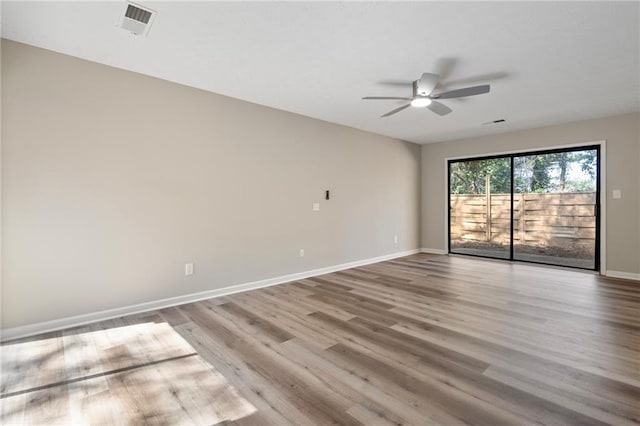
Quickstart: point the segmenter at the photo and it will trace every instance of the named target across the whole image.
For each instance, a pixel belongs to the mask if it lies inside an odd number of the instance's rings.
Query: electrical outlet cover
[[[188,263],[186,264],[185,265],[185,275],[189,276],[194,274],[194,264],[192,263]]]

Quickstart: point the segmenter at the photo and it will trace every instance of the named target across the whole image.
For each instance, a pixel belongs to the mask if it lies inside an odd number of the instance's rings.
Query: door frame
[[[562,151],[567,149],[576,150],[581,147],[585,148],[599,146],[599,152],[597,175],[596,200],[599,208],[596,232],[596,254],[599,258],[595,258],[596,270],[600,275],[604,275],[606,270],[606,193],[606,140],[584,142],[562,145],[496,152],[478,153],[471,155],[448,157],[444,159],[445,188],[444,195],[446,199],[444,205],[445,209],[444,250],[446,254],[456,254],[450,252],[449,240],[450,230],[449,161],[485,159],[510,156],[543,154],[555,151]],[[507,260],[528,263],[534,263],[518,260]],[[512,237],[509,244],[513,244]],[[513,217],[511,223],[513,229]],[[555,266],[549,264],[541,265]],[[504,260],[496,258],[495,260]]]

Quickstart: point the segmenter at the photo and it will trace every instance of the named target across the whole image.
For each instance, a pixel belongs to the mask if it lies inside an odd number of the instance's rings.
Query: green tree
[[[576,151],[553,154],[549,154],[550,162],[558,171],[558,176],[555,182],[550,186],[550,190],[560,192],[586,192],[595,191],[595,181],[597,154],[597,150],[585,150],[581,151]],[[576,180],[570,180],[568,173],[573,166],[578,166],[584,175],[589,177]]]
[[[485,193],[486,176],[491,176],[490,183],[492,192],[497,193],[508,193],[510,190],[510,159],[506,158],[499,158],[495,159],[453,162],[450,166],[450,186],[452,194],[480,194]]]
[[[514,188],[516,193],[524,193],[535,192],[539,193],[558,192],[586,192],[595,191],[595,178],[597,162],[596,150],[577,151],[514,157]],[[496,193],[509,193],[511,174],[509,157],[483,160],[451,162],[450,188],[452,194],[481,194],[485,192],[485,180],[487,175],[491,175],[491,192]],[[576,177],[576,167],[583,173]]]

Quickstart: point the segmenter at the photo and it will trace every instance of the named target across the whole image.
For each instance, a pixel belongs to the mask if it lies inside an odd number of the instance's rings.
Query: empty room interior
[[[0,424],[7,425],[640,425],[640,1],[545,2],[245,2],[115,1],[1,1],[1,151]]]

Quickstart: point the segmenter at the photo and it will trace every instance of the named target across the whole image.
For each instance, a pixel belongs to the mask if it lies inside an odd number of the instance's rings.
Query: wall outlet
[[[312,209],[314,210],[312,211],[319,211],[320,209],[320,203],[313,203]]]
[[[393,240],[395,245],[396,244],[398,243],[398,237],[399,236],[395,235]]]
[[[613,195],[612,193],[613,199],[620,199],[621,197],[621,190],[617,189],[613,190]]]
[[[300,249],[299,252],[299,257],[304,257],[305,253],[304,249]]]
[[[185,274],[186,276],[193,275],[194,273],[194,264],[192,263],[189,263],[185,264]]]

